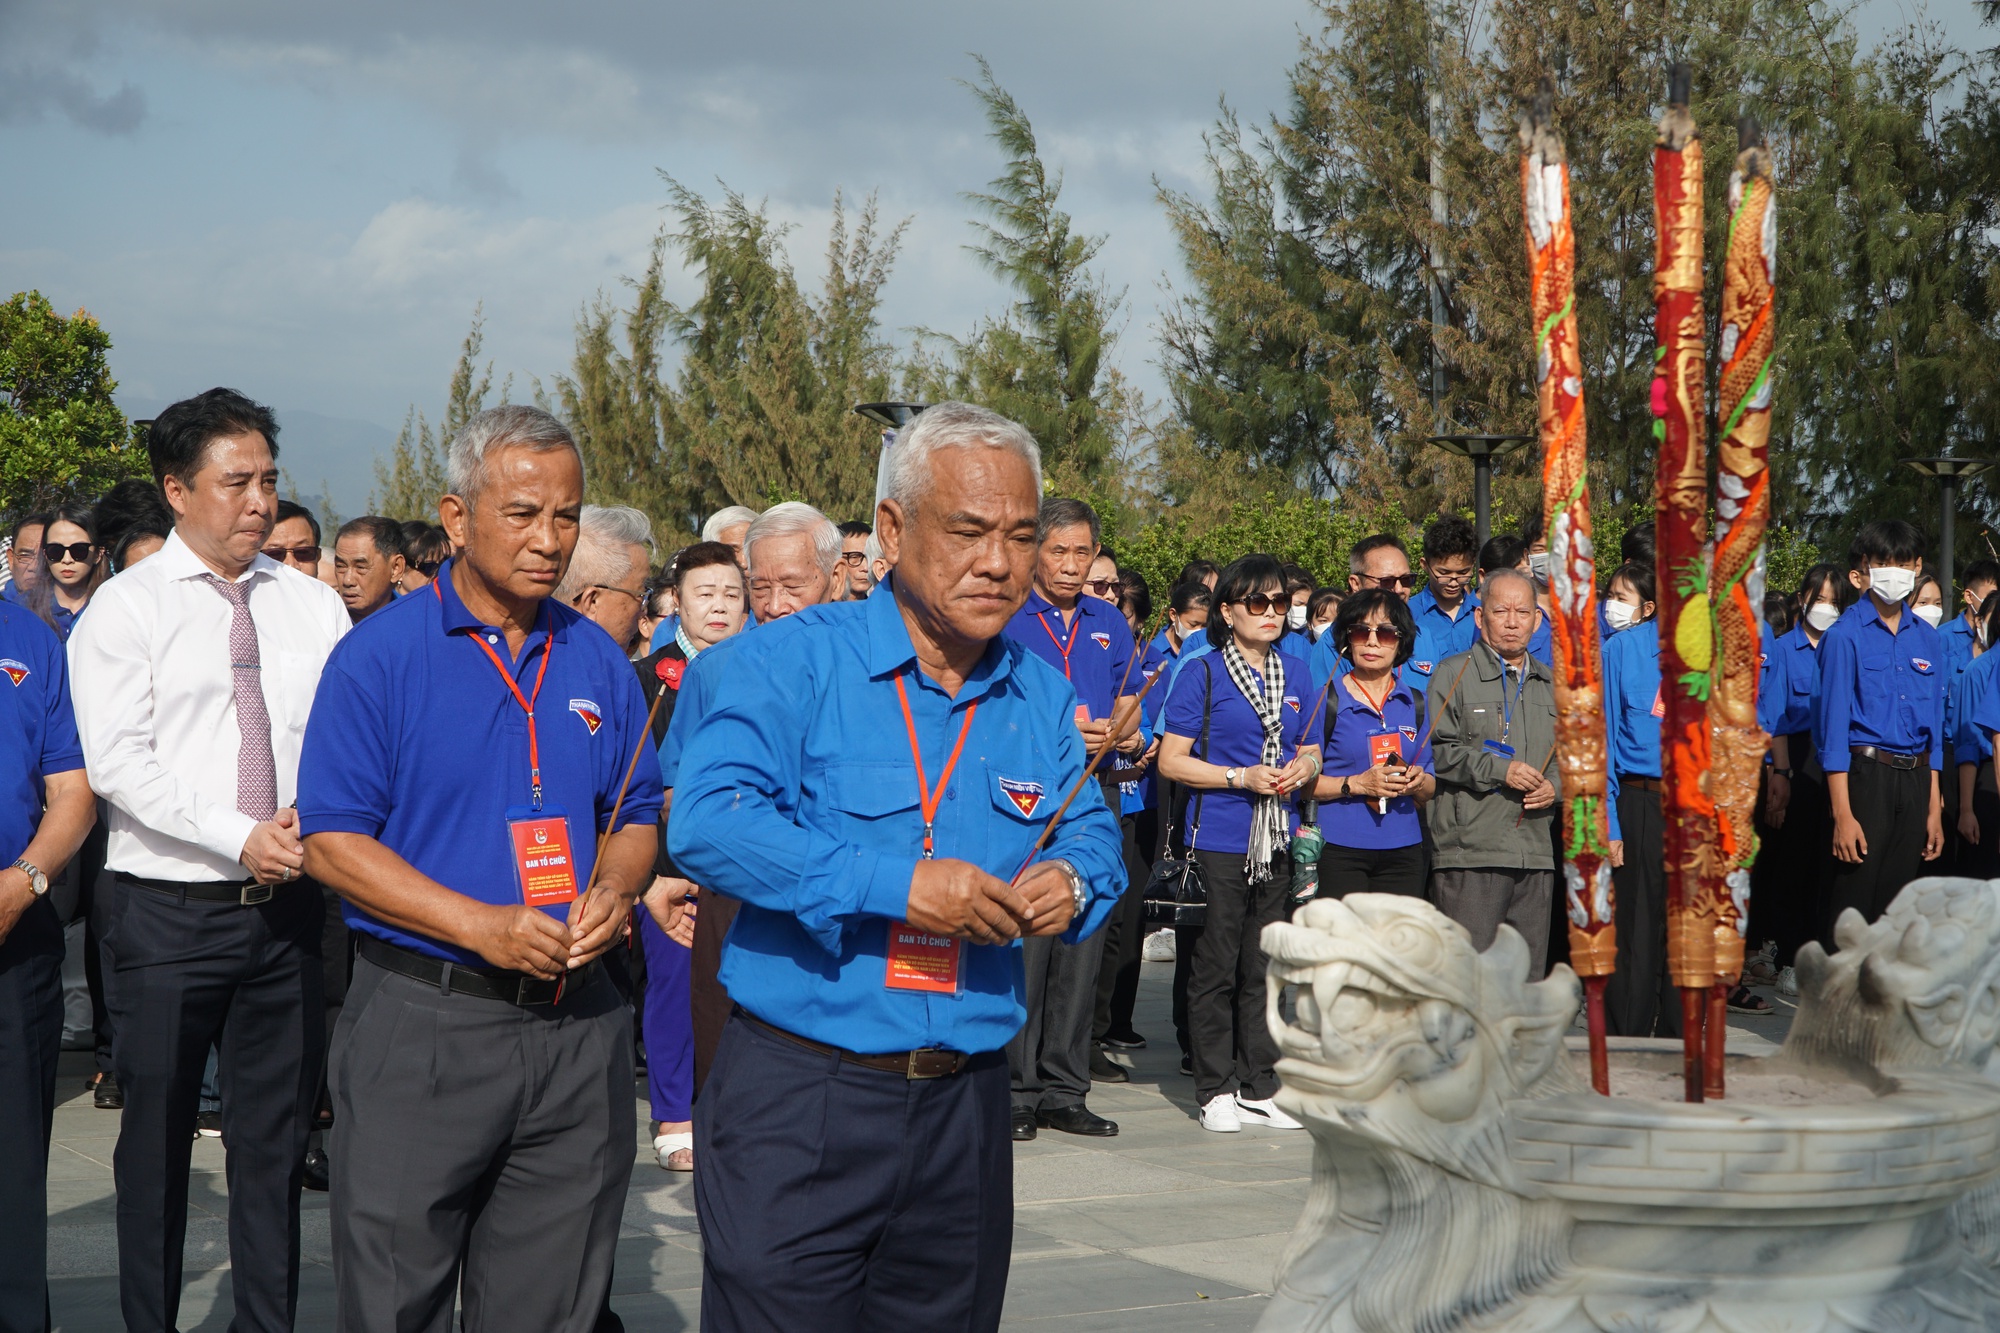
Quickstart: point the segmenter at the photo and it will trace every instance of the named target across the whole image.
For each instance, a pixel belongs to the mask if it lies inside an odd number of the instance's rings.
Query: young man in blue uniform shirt
[[[580,454],[564,426],[536,408],[509,405],[476,415],[451,442],[442,520],[459,552],[429,586],[367,619],[328,661],[304,740],[299,814],[311,874],[341,892],[360,953],[335,1043],[332,1220],[337,1329],[445,1328],[457,1298],[468,1330],[502,1326],[587,1333],[602,1311],[630,1171],[636,1127],[629,1009],[597,959],[622,938],[637,895],[651,880],[662,795],[655,767],[630,763],[646,732],[644,697],[619,645],[551,597],[575,544],[584,486]]]
[[[1864,594],[1826,634],[1821,645],[1821,691],[1813,738],[1827,777],[1834,824],[1830,914],[1821,940],[1832,949],[1831,927],[1842,911],[1851,907],[1872,923],[1905,885],[1942,851],[1940,769],[1942,764],[1946,666],[1944,637],[1912,613],[1906,603],[1924,559],[1921,536],[1908,523],[1892,520],[1865,524],[1851,543],[1849,579]]]
[[[0,601],[0,1144],[0,1269],[0,1329],[47,1329],[47,1171],[63,1013],[60,972],[65,950],[61,921],[47,895],[50,876],[61,872],[96,819],[70,699],[64,651],[55,634],[34,613],[10,601]]]
[[[1007,637],[1062,676],[1077,694],[1076,728],[1091,751],[1111,743],[1127,754],[1143,749],[1134,699],[1145,683],[1132,661],[1136,650],[1130,628],[1115,605],[1084,595],[1083,583],[1098,552],[1100,531],[1095,511],[1079,500],[1056,498],[1043,501],[1039,510],[1034,581],[1025,603],[1005,627]],[[1030,939],[1021,950],[1027,977],[1027,1019],[1007,1051],[1013,1080],[1012,1132],[1017,1140],[1033,1139],[1040,1126],[1088,1136],[1115,1136],[1118,1125],[1089,1111],[1084,1102],[1090,1086],[1090,1037],[1104,937],[1100,934],[1076,944],[1050,938]],[[1099,771],[1110,769],[1114,760],[1108,755]]]
[[[1479,637],[1473,611],[1480,603],[1471,589],[1479,549],[1474,525],[1456,514],[1448,514],[1433,522],[1425,531],[1422,557],[1427,585],[1407,601],[1416,626],[1416,638],[1407,667],[1410,688],[1419,692],[1426,690],[1437,663],[1470,649]]]
[[[703,1328],[711,1330],[998,1328],[1013,1229],[1005,1044],[1024,1020],[1026,987],[1017,939],[1087,936],[1109,913],[1124,886],[1119,827],[1094,784],[1085,784],[1043,850],[1034,844],[1089,760],[1074,718],[1077,692],[1001,633],[1027,596],[1035,563],[1039,452],[1022,428],[981,407],[934,404],[898,439],[875,529],[896,573],[862,602],[815,607],[738,639],[708,708],[686,740],[668,842],[688,876],[744,901],[725,948],[722,977],[738,1006],[696,1109],[696,1196],[704,1242]]]

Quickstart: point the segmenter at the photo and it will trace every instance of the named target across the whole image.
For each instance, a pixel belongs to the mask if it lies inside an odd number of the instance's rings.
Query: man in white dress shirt
[[[180,1294],[191,1144],[206,1054],[218,1047],[230,1214],[234,1330],[290,1330],[297,1305],[300,1176],[324,1049],[319,890],[298,881],[303,858],[294,803],[301,742],[322,666],[350,620],[334,590],[261,554],[277,514],[276,422],[268,408],[220,387],[165,409],[147,440],[154,472],[175,515],[175,530],[160,553],[104,584],[68,644],[74,702],[90,785],[109,802],[111,894],[104,921],[107,1003],[114,1020],[113,1066],[126,1100],[114,1159],[122,1314],[130,1333],[163,1333],[174,1328]]]

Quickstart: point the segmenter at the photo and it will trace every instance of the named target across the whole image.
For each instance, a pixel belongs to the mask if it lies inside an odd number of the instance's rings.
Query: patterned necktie
[[[232,609],[229,642],[234,697],[239,731],[236,809],[261,823],[273,819],[276,809],[276,785],[270,721],[262,688],[260,655],[255,626],[248,605],[249,582],[227,582],[211,574],[203,577],[230,604]]]

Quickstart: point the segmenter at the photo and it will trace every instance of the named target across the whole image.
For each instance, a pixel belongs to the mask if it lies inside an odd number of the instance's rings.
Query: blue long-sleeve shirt
[[[1879,614],[1872,596],[1864,596],[1824,634],[1820,647],[1821,690],[1814,718],[1814,742],[1824,771],[1846,773],[1851,767],[1850,747],[1873,746],[1896,753],[1927,755],[1933,771],[1942,768],[1946,671],[1945,646],[1941,634],[1905,608],[1893,635]]]
[[[816,1040],[863,1052],[890,1052],[934,1046],[967,1052],[998,1050],[1024,1022],[1025,978],[1018,947],[963,943],[956,995],[889,989],[885,982],[889,925],[904,919],[924,835],[917,778],[895,680],[903,679],[928,783],[943,784],[933,834],[937,857],[967,860],[1001,879],[1014,878],[1047,820],[1082,773],[1088,758],[1074,720],[1076,693],[1060,675],[1005,638],[995,638],[954,699],[916,668],[915,651],[894,595],[809,608],[734,641],[723,672],[703,662],[708,704],[685,737],[669,833],[671,853],[685,874],[743,902],[727,938],[719,977],[735,1001],[760,1019]],[[1078,939],[1102,925],[1126,887],[1119,826],[1095,783],[1087,783],[1039,860],[1068,859],[1087,885],[1087,909],[1064,938]],[[950,781],[941,776],[972,706],[977,708]]]
[[[1802,624],[1776,639],[1769,652],[1760,679],[1758,723],[1770,736],[1793,735],[1812,730],[1814,705],[1820,689],[1821,661],[1819,646],[1813,643]],[[1795,765],[1803,761],[1806,756],[1797,753],[1791,757]]]
[[[1978,763],[1992,756],[1992,736],[2000,727],[2000,690],[1995,689],[1995,682],[2000,679],[2000,652],[1988,652],[1971,661],[1953,683],[1950,695],[1954,720],[1951,736],[1955,764]]]

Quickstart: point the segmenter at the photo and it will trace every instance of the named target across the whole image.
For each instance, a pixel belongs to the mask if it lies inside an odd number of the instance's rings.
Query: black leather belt
[[[1850,751],[1852,757],[1872,761],[1894,769],[1905,771],[1915,770],[1924,764],[1925,756],[1917,753],[1905,754],[1884,750],[1874,746],[1854,746]]]
[[[1662,779],[1654,776],[1638,775],[1621,775],[1619,781],[1621,788],[1651,792],[1657,794],[1664,794],[1665,787]]]
[[[854,1052],[810,1039],[764,1022],[737,1005],[735,1013],[749,1023],[772,1035],[819,1053],[836,1056],[844,1062],[901,1075],[910,1080],[922,1080],[957,1075],[968,1066],[972,1057],[964,1053],[935,1048],[871,1055]]]
[[[292,887],[291,884],[265,884],[247,880],[239,881],[190,882],[145,878],[118,871],[116,877],[129,883],[158,892],[196,901],[230,903],[251,906],[269,901],[276,889]]]
[[[594,961],[558,979],[548,980],[506,970],[473,967],[443,960],[389,943],[371,935],[358,932],[358,955],[385,969],[435,987],[444,995],[458,994],[501,1001],[526,1008],[558,1003],[570,985],[580,989],[589,983],[598,964]]]

